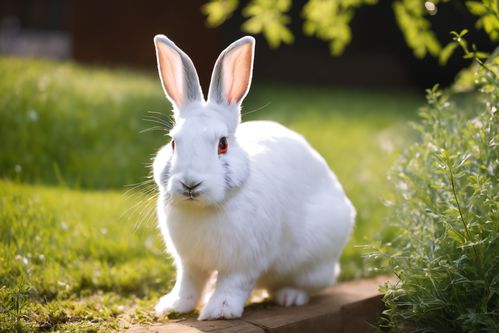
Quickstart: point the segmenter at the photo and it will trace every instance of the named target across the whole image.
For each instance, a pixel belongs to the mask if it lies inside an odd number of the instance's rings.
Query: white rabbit
[[[197,306],[210,276],[217,271],[215,290],[199,314],[199,320],[240,317],[250,293],[254,288],[265,288],[276,303],[286,306],[307,304],[310,295],[332,285],[339,271],[338,260],[354,224],[355,210],[323,158],[310,146],[302,136],[274,122],[266,121],[251,121],[240,124],[240,105],[247,93],[251,82],[255,40],[249,36],[239,39],[222,52],[215,64],[207,101],[204,100],[196,71],[190,58],[163,34],[154,37],[160,78],[167,97],[173,105],[175,125],[170,133],[171,143],[161,148],[153,163],[154,178],[159,188],[158,208],[159,224],[169,252],[174,256],[177,272],[176,282],[171,292],[161,298],[155,308],[158,314],[174,311],[181,313],[193,311]]]

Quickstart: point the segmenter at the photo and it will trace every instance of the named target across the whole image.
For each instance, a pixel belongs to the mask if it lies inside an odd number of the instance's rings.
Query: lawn
[[[154,192],[148,179],[150,159],[158,148],[168,141],[162,123],[168,122],[170,109],[155,74],[84,67],[75,64],[5,58],[0,61],[0,330],[43,330],[76,331],[117,330],[133,323],[157,320],[152,313],[153,302],[171,287],[174,277],[171,261],[164,253],[154,214]],[[423,101],[421,96],[407,92],[354,90],[335,87],[317,87],[258,82],[255,76],[255,83],[244,104],[243,119],[274,119],[302,133],[326,159],[339,178],[358,211],[357,226],[342,259],[342,280],[371,275],[373,271],[363,262],[359,246],[389,235],[381,229],[388,210],[392,187],[385,177],[400,149],[412,137],[407,125]]]

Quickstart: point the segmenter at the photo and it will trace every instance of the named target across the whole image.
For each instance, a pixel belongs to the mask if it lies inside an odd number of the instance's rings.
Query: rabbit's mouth
[[[198,178],[192,181],[192,178],[182,177],[174,174],[169,180],[167,186],[163,188],[164,192],[167,193],[171,202],[181,204],[183,203],[188,205],[195,204],[206,207],[219,204],[226,199],[226,192],[224,187],[222,186],[223,178],[213,179],[215,177],[205,177],[202,179]]]
[[[177,199],[176,204],[180,207],[184,206],[185,208],[192,209],[196,207],[199,208],[205,208],[209,206],[206,202],[199,197],[199,194],[195,195],[183,195]]]
[[[196,201],[197,199],[193,196],[188,196],[183,200],[188,201]]]

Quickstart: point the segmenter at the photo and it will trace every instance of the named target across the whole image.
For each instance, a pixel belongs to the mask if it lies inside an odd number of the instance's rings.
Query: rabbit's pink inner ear
[[[239,102],[245,95],[249,88],[251,76],[253,57],[253,49],[251,43],[246,43],[229,52],[226,54],[223,65],[223,83],[226,100],[230,103]]]
[[[158,66],[163,87],[169,99],[180,107],[184,101],[184,77],[182,60],[178,52],[162,42],[156,43],[157,50]]]

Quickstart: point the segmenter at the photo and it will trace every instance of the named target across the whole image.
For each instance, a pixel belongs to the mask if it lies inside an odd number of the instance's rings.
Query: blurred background
[[[207,28],[206,19],[200,8],[207,2],[201,0],[185,1],[152,0],[142,3],[132,0],[88,1],[68,0],[0,0],[0,54],[61,59],[73,59],[80,63],[130,67],[153,70],[155,62],[151,37],[158,33],[166,34],[189,54],[198,68],[203,86],[208,84],[213,64],[219,52],[229,43],[242,35],[240,27],[245,20],[239,9],[226,23],[216,28]],[[446,86],[467,63],[459,57],[452,57],[446,66],[439,65],[438,60],[431,57],[416,60],[397,27],[391,1],[382,1],[374,6],[362,6],[356,12],[351,24],[353,39],[341,57],[331,57],[326,43],[315,38],[306,37],[302,31],[301,11],[307,0],[294,1],[289,14],[291,20],[290,29],[295,37],[295,43],[271,50],[263,37],[257,35],[258,45],[255,70],[256,79],[356,86],[424,89],[438,82]],[[474,26],[476,19],[465,7],[465,1],[453,1],[455,4],[441,4],[444,8],[430,18],[433,29],[439,40],[445,43],[451,40],[450,31]],[[472,40],[490,50],[491,44],[485,34],[472,31]],[[243,2],[238,7],[242,7],[249,1]]]
[[[207,1],[127,0],[0,0],[0,331],[110,331],[123,329],[138,323],[158,321],[152,310],[159,296],[167,292],[175,279],[174,270],[156,226],[155,208],[156,188],[149,176],[151,159],[160,147],[170,141],[166,134],[171,126],[171,107],[164,96],[157,75],[153,36],[159,33],[167,35],[193,59],[206,94],[213,65],[220,52],[231,42],[246,34],[240,27],[248,19],[243,9],[248,3],[272,7],[275,2],[267,0],[241,1],[230,17],[218,27],[209,27],[203,9]],[[459,71],[471,63],[456,50],[443,67],[438,61],[445,49],[417,59],[400,29],[392,5],[404,4],[424,16],[422,25],[429,24],[442,46],[452,41],[450,30],[470,29],[467,37],[485,51],[492,51],[493,43],[481,29],[475,29],[476,16],[471,15],[464,1],[429,1],[340,1],[360,4],[350,24],[351,41],[340,56],[332,56],[328,42],[303,34],[303,8],[308,1],[293,1],[289,9],[289,30],[294,36],[294,43],[272,48],[262,34],[256,34],[256,54],[252,87],[243,104],[243,120],[268,119],[277,121],[304,135],[324,157],[338,177],[358,211],[355,230],[342,258],[342,280],[366,277],[380,273],[378,268],[365,264],[363,247],[391,239],[393,232],[387,225],[393,203],[394,186],[387,178],[400,153],[414,141],[415,135],[408,122],[416,122],[418,109],[425,104],[424,90],[436,84],[450,85]],[[236,0],[214,1],[223,4],[238,4]],[[344,34],[345,30],[333,28],[332,33]],[[288,0],[277,0],[276,4],[291,4]],[[424,37],[416,32],[411,38]]]

